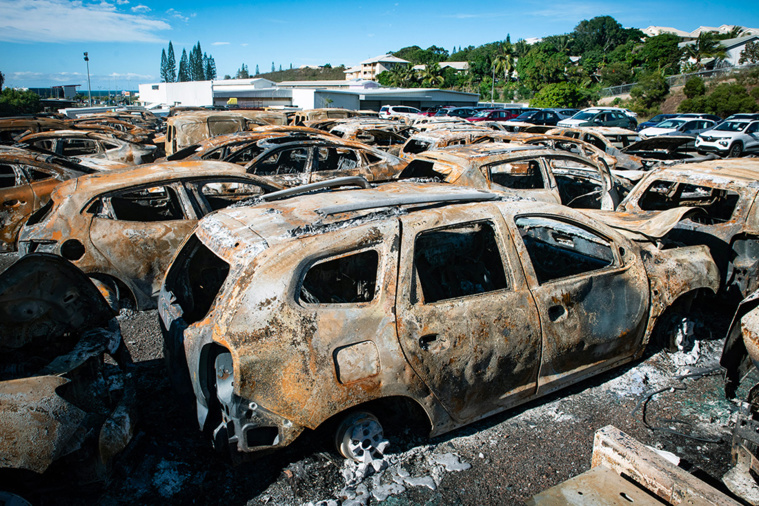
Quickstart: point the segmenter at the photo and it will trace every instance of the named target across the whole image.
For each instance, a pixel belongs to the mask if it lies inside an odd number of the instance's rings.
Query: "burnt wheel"
[[[109,279],[90,277],[91,280],[106,301],[109,306],[114,312],[118,312],[120,309],[120,297],[118,286],[115,282]]]
[[[370,413],[361,411],[348,414],[339,425],[336,431],[335,440],[338,451],[346,458],[361,462],[369,462],[374,459],[382,458],[387,442],[384,438],[384,430],[378,419]]]

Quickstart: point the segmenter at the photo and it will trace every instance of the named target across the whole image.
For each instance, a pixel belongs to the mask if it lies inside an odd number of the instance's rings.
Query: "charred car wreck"
[[[704,245],[662,250],[645,237],[632,240],[600,222],[563,206],[451,185],[396,182],[373,189],[336,191],[220,211],[204,218],[179,251],[166,276],[158,303],[168,362],[176,385],[194,391],[200,427],[212,434],[216,447],[254,455],[290,445],[301,432],[334,422],[337,447],[344,456],[365,462],[384,451],[382,421],[390,412],[417,414],[435,436],[538,397],[640,357],[661,315],[681,298],[719,288],[719,274]]]
[[[135,395],[131,375],[131,358],[121,338],[119,328],[107,303],[87,277],[67,261],[57,256],[38,254],[23,257],[0,275],[0,475],[7,487],[11,478],[30,478],[53,469],[78,482],[86,483],[106,478],[112,458],[124,449],[132,437]],[[113,359],[109,364],[104,362],[105,354]]]

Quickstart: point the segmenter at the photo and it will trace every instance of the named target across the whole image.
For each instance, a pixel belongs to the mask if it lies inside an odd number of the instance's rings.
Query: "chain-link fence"
[[[668,76],[666,79],[670,87],[681,86],[685,84],[687,80],[693,77],[700,77],[705,80],[708,80],[747,70],[755,67],[759,67],[756,63],[742,66],[728,66],[710,70],[704,70],[696,72]],[[631,89],[638,83],[626,84],[618,86],[603,88],[600,92],[600,97],[610,97],[629,94]]]

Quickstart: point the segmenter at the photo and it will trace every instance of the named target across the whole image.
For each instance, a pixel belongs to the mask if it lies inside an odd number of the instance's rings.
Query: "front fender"
[[[645,338],[647,342],[658,319],[662,313],[683,295],[704,289],[707,289],[716,294],[720,285],[720,274],[717,266],[710,254],[707,246],[701,245],[683,247],[661,250],[651,244],[642,248],[641,253],[648,276],[651,295],[651,304],[647,329]]]

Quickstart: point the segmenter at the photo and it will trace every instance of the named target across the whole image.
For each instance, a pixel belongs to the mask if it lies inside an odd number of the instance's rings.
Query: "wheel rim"
[[[739,157],[741,153],[742,150],[740,145],[738,144],[734,144],[730,149],[728,156],[731,157]]]
[[[336,442],[339,452],[346,458],[361,462],[367,463],[375,459],[381,459],[388,442],[384,437],[384,431],[378,419],[370,413],[361,412],[350,415],[343,420],[336,433]]]

